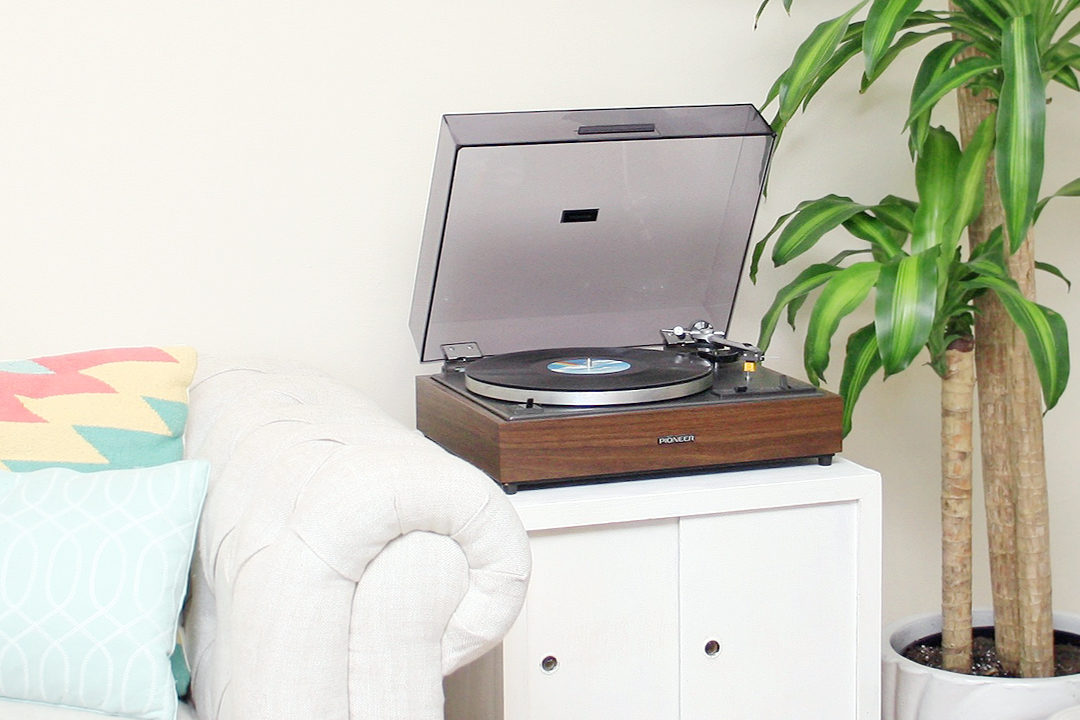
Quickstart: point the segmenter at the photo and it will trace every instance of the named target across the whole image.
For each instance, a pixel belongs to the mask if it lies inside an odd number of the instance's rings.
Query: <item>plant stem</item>
[[[945,354],[946,368],[942,383],[941,413],[942,479],[942,614],[943,618],[942,655],[943,668],[955,672],[970,673],[972,661],[972,448],[972,424],[975,376],[972,338],[961,338],[951,343]]]
[[[977,337],[976,362],[978,381],[983,490],[986,513],[991,585],[994,613],[996,650],[1005,672],[1013,676],[1020,673],[1021,635],[1017,570],[1014,478],[1010,462],[1007,365],[1006,352],[1009,342],[1008,315],[996,298],[988,296],[975,302],[979,312],[975,328]]]
[[[986,512],[989,558],[994,614],[996,652],[1005,672],[1012,675],[1020,674],[1021,636],[1017,571],[1014,491],[1014,476],[1010,459],[1012,444],[1008,413],[1009,407],[1008,348],[1018,340],[1009,316],[995,295],[988,293],[976,300],[975,332],[976,342],[975,358],[978,392],[983,487]],[[1004,223],[1004,212],[996,179],[996,167],[992,157],[985,173],[983,209],[968,229],[969,244],[972,249],[987,241],[992,230]],[[962,87],[958,92],[959,119],[961,140],[965,147],[982,121],[995,112],[995,106],[987,101],[985,93],[977,97]],[[967,51],[963,56],[971,55],[975,51]],[[952,11],[960,11],[951,3]]]
[[[1047,492],[1043,443],[1042,404],[1038,380],[1023,334],[1010,320],[1001,303],[990,293],[978,299],[975,327],[982,465],[995,623],[995,643],[998,656],[1006,673],[1030,678],[1053,675],[1053,645]],[[986,241],[993,229],[1004,224],[1005,216],[997,181],[995,161],[991,158],[986,171],[984,202],[980,216],[967,229],[972,248]],[[1035,300],[1033,236],[1030,232],[1020,249],[1006,259],[1010,274],[1028,299]],[[965,145],[984,118],[994,112],[994,105],[962,88],[958,94],[961,137]]]
[[[1020,674],[1024,677],[1048,677],[1054,674],[1051,577],[1049,538],[1049,514],[1043,438],[1041,394],[1038,377],[1028,349],[1022,338],[1018,338],[1009,353],[1009,369],[1012,388],[1009,408],[1016,475],[1015,498],[1017,570],[1020,624],[1022,635],[1020,658]],[[1010,271],[1026,295],[1033,299],[1035,294],[1033,240],[1030,234],[1023,245],[1010,259]]]

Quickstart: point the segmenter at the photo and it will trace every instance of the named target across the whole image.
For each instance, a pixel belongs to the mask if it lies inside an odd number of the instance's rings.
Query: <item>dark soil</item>
[[[994,643],[993,627],[980,627],[973,630],[973,666],[971,674],[985,676],[1015,677],[1004,672],[997,658]],[[1080,635],[1055,630],[1055,676],[1080,674]],[[937,633],[914,642],[904,649],[903,656],[920,664],[941,670],[941,634]]]

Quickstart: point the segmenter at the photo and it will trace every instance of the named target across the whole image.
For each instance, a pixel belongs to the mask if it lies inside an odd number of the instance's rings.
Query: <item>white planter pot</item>
[[[913,641],[941,631],[941,614],[928,614],[909,618],[887,628],[883,639],[882,720],[1044,720],[1057,711],[1080,704],[1080,674],[1054,678],[1023,679],[978,677],[929,668],[900,656],[900,652]],[[1080,615],[1054,613],[1054,628],[1080,635]],[[974,611],[974,626],[992,625],[992,611]]]

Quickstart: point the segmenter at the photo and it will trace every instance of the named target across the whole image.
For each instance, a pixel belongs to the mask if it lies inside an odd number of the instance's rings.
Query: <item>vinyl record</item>
[[[466,387],[477,394],[501,400],[559,405],[609,405],[674,399],[700,392],[711,387],[712,364],[691,353],[630,348],[583,348],[577,347],[518,352],[481,358],[466,365],[465,372]]]

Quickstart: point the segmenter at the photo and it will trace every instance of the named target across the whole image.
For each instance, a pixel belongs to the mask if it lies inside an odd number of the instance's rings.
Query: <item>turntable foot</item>
[[[506,494],[511,495],[518,493],[518,485],[515,483],[506,483],[502,485],[503,489]]]
[[[824,455],[818,456],[818,465],[826,467],[831,466],[833,459],[833,455],[829,454],[830,455]]]

